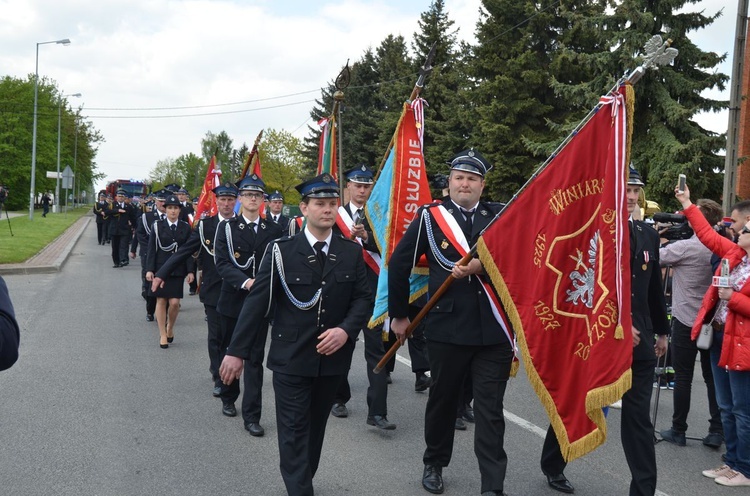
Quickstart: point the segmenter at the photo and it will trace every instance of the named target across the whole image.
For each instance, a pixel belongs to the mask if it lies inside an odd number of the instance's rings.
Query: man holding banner
[[[349,202],[339,207],[334,232],[356,241],[362,246],[365,263],[367,267],[367,279],[374,298],[381,266],[380,254],[364,212],[365,205],[373,189],[374,179],[373,171],[364,163],[344,172],[347,182],[346,188],[348,192]],[[385,374],[378,374],[372,371],[385,354],[382,333],[383,324],[379,324],[371,328],[363,328],[364,348],[369,386],[367,392],[368,415],[366,423],[383,430],[394,430],[396,426],[387,419],[387,378]],[[337,389],[331,413],[337,417],[348,417],[346,404],[352,396],[347,374],[342,379]]]
[[[449,197],[445,202],[421,207],[390,258],[388,287],[391,328],[402,342],[408,325],[409,275],[422,255],[426,255],[429,266],[429,293],[434,294],[444,281],[451,276],[457,278],[428,315],[427,348],[433,382],[425,413],[425,445],[422,485],[430,493],[439,494],[444,491],[442,471],[450,462],[453,447],[455,418],[461,385],[466,374],[470,374],[473,380],[476,425],[475,446],[481,477],[482,495],[502,495],[508,459],[503,447],[504,435],[503,398],[514,355],[513,335],[497,296],[485,278],[483,266],[476,257],[466,266],[457,266],[456,262],[464,256],[499,210],[501,206],[479,201],[485,185],[484,176],[492,167],[479,153],[471,149],[458,154],[450,161]]]

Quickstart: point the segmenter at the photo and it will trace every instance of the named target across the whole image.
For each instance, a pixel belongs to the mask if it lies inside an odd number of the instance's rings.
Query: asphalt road
[[[212,397],[205,338],[204,310],[197,297],[185,296],[175,331],[175,343],[167,350],[159,349],[157,324],[145,322],[145,307],[140,295],[140,268],[138,259],[127,268],[111,269],[110,246],[97,246],[95,223],[90,223],[61,273],[6,277],[21,327],[21,359],[12,369],[0,373],[0,495],[285,495],[279,472],[274,407],[270,373],[266,373],[262,424],[267,436],[253,439],[244,431],[241,418],[222,417],[220,401]],[[425,394],[413,392],[414,376],[403,362],[398,363],[389,392],[389,419],[399,427],[387,433],[366,425],[366,375],[360,340],[350,377],[353,394],[349,419],[330,418],[321,465],[313,483],[318,495],[424,495],[421,483]],[[539,457],[547,419],[522,370],[509,384],[505,399],[507,425],[505,443],[510,460],[505,490],[511,495],[553,495],[539,469]],[[659,471],[658,494],[687,496],[732,493],[701,476],[701,470],[720,465],[719,452],[691,439],[684,449],[661,442],[656,448]],[[578,495],[626,495],[630,479],[620,442],[620,411],[610,410],[607,444],[570,464],[566,472]],[[457,432],[452,462],[444,471],[446,495],[478,495],[480,488],[471,425],[468,431]],[[706,434],[708,411],[704,384],[697,373],[688,436],[701,437]],[[657,428],[670,426],[672,391],[662,391]]]

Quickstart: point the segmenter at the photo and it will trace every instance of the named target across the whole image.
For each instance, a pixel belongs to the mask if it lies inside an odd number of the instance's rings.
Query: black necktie
[[[176,228],[177,228],[176,224],[172,224],[171,226],[170,224],[170,228],[173,234],[176,233]]]
[[[327,243],[323,241],[319,241],[314,244],[314,248],[316,252],[317,258],[323,268],[327,257],[324,249]]]
[[[274,215],[273,218],[274,223],[278,223],[278,216],[276,215]]]
[[[473,226],[472,220],[473,216],[473,210],[466,210],[460,207],[459,208],[466,221],[466,224],[468,228],[468,233],[471,234]]]
[[[361,223],[361,221],[364,217],[363,208],[360,208],[356,210],[357,219],[356,217],[355,222],[356,223]]]

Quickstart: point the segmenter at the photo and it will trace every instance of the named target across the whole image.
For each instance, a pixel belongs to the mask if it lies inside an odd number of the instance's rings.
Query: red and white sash
[[[352,239],[352,228],[355,222],[343,206],[339,206],[338,211],[338,215],[336,219],[336,224],[344,235],[350,239]],[[363,256],[366,264],[374,271],[376,275],[380,274],[381,257],[377,252],[373,252],[364,248],[361,238],[353,238],[363,247]]]
[[[447,210],[442,204],[427,208],[428,212],[435,220],[446,239],[463,258],[469,252],[470,248],[467,240],[460,226],[454,217]],[[480,283],[484,293],[487,298],[494,317],[500,325],[514,350],[514,354],[516,354],[516,344],[507,318],[497,297],[490,284],[481,277],[477,277]],[[439,249],[436,245],[433,249]]]

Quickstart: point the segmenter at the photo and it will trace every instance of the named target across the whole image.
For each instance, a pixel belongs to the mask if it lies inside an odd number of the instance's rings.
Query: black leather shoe
[[[219,386],[215,386],[213,389],[212,393],[213,397],[220,397],[221,389],[221,387]]]
[[[680,433],[671,428],[664,430],[660,431],[660,434],[663,440],[680,446],[686,446],[686,438],[685,433]]]
[[[392,385],[392,379],[391,374],[392,373],[388,372],[386,374],[386,383],[390,385],[391,383]]]
[[[718,449],[721,445],[724,440],[722,433],[713,433],[709,432],[707,436],[702,439],[702,443],[706,446],[714,449]]]
[[[348,417],[349,412],[345,404],[341,403],[334,403],[334,404],[331,410],[331,415],[332,415],[338,418],[344,418]]]
[[[456,418],[455,423],[455,427],[454,425],[455,430],[458,430],[463,431],[467,430],[467,426],[465,422],[464,422],[462,418]]]
[[[113,268],[120,268],[121,266],[120,264],[117,264],[113,265]]]
[[[387,416],[376,415],[368,416],[366,421],[367,425],[374,426],[382,430],[392,430],[396,429],[396,425],[388,421]]]
[[[570,494],[574,493],[574,488],[568,479],[564,476],[565,475],[561,473],[556,475],[546,475],[548,484],[551,488],[557,491],[565,493]]]
[[[147,314],[146,321],[149,322],[153,322],[155,319],[153,314]]]
[[[431,385],[431,378],[427,376],[423,373],[418,373],[415,384],[415,392],[423,392],[427,390]]]
[[[251,436],[258,437],[262,437],[264,434],[264,429],[259,423],[252,422],[245,424],[245,429],[249,432]]]
[[[489,490],[491,491],[486,491],[481,493],[481,496],[507,496],[507,494],[502,491],[501,491]]]
[[[230,417],[234,417],[238,414],[237,413],[234,403],[223,403],[222,412],[223,415]]]
[[[191,296],[196,295],[196,292],[191,290],[189,292],[190,297]]]
[[[423,474],[422,483],[424,489],[433,494],[442,494],[444,491],[444,487],[442,475],[442,467],[431,465],[425,465]]]
[[[465,422],[474,423],[475,423],[474,411],[472,407],[471,406],[467,404],[464,409],[461,415],[461,417]]]
[[[167,337],[167,339],[168,343],[172,343],[174,340],[174,336],[170,337]]]
[[[168,344],[160,344],[160,348],[165,349],[167,349],[168,348]]]
[[[120,267],[124,267],[129,265],[129,262],[125,261],[124,261],[120,263]]]

